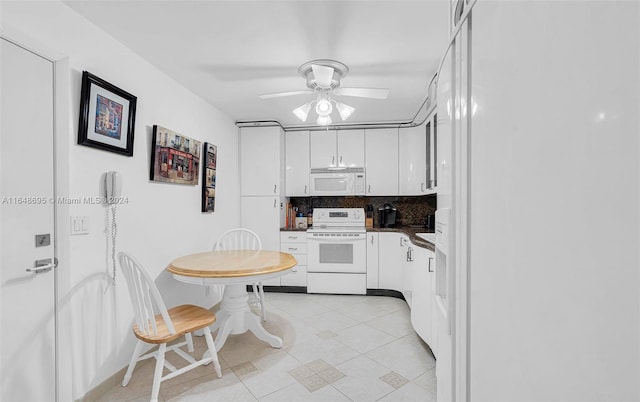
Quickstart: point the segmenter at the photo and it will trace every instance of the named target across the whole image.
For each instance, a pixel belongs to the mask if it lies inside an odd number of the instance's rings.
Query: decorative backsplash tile
[[[292,205],[305,215],[314,208],[318,207],[323,208],[364,208],[368,205],[372,205],[374,212],[374,227],[380,227],[377,209],[389,204],[397,209],[396,226],[406,225],[411,226],[424,224],[424,220],[427,215],[435,214],[436,206],[436,194],[423,196],[384,197],[291,197],[290,201]]]

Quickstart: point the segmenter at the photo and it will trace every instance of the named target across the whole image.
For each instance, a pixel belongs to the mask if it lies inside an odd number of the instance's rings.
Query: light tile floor
[[[224,377],[217,378],[211,366],[200,367],[161,384],[159,400],[166,401],[352,401],[431,401],[436,399],[435,360],[430,349],[412,330],[409,309],[405,302],[397,298],[374,296],[318,295],[275,293],[266,293],[268,321],[263,324],[268,331],[283,338],[283,349],[275,349],[248,333],[230,336],[219,354]],[[115,386],[97,401],[149,401],[155,360],[148,360],[137,367],[127,387]],[[194,337],[197,357],[207,349],[203,337]],[[181,364],[168,353],[167,359],[177,365]]]

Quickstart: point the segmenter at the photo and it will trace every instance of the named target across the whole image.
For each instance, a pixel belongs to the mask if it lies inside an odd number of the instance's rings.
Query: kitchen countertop
[[[432,251],[435,251],[435,245],[431,242],[428,241],[421,238],[416,235],[418,233],[426,233],[427,231],[424,227],[408,226],[404,225],[400,225],[392,228],[379,228],[381,227],[366,228],[367,232],[391,232],[402,233],[408,236],[411,242],[416,246],[426,248]],[[281,228],[280,231],[305,231],[308,229],[290,228]]]

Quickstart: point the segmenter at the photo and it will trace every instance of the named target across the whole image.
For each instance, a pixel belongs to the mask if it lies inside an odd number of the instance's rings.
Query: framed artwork
[[[78,135],[78,144],[133,157],[134,130],[137,98],[125,91],[86,71],[83,70],[82,79]]]
[[[199,181],[201,142],[160,126],[153,125],[153,134],[150,173],[150,180],[155,181],[182,184],[197,185]]]
[[[202,195],[202,212],[213,212],[215,205],[216,176],[217,156],[217,146],[209,143],[204,143],[204,160],[205,160],[203,172]]]

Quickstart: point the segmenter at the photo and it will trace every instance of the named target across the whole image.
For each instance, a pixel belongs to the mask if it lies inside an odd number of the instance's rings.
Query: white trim
[[[70,74],[69,59],[56,50],[52,49],[19,30],[8,26],[1,26],[0,31],[0,37],[9,42],[51,62],[53,71],[53,100],[54,114],[53,119],[54,145],[54,200],[59,194],[69,194],[69,133],[71,129],[69,118],[70,114]],[[68,314],[60,313],[60,308],[69,303],[64,301],[64,296],[68,293],[70,281],[69,269],[70,263],[70,251],[69,224],[69,215],[68,206],[56,204],[54,215],[54,255],[60,263],[55,271],[55,291],[54,322],[55,328],[56,390],[55,401],[61,401],[72,400],[71,353],[71,345],[66,342],[70,337],[61,332],[70,327]]]

